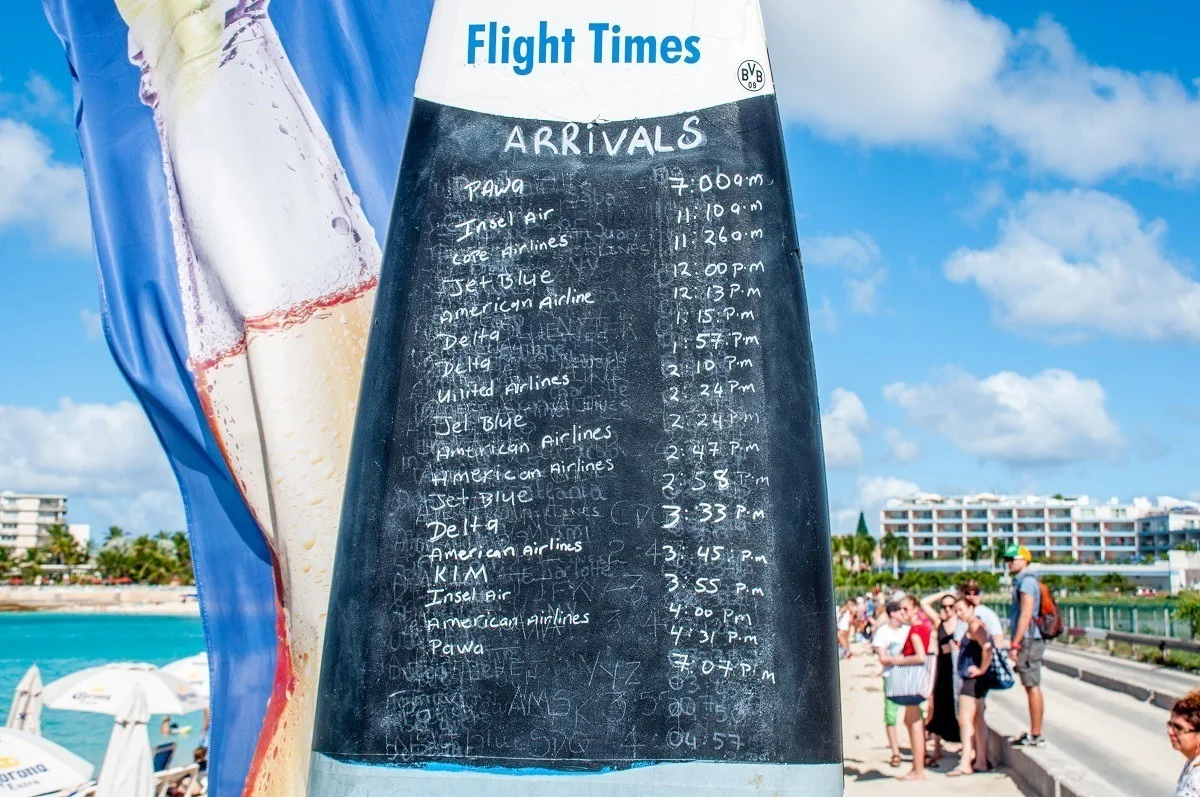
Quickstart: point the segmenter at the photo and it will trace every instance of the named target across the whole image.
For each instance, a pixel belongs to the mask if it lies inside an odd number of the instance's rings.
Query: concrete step
[[[1046,706],[1044,730],[1048,745],[1041,749],[1006,750],[1013,771],[1034,793],[1042,796],[1111,797],[1118,795],[1172,794],[1176,778],[1185,761],[1171,748],[1166,736],[1167,712],[1155,705],[1049,670],[1042,674]],[[1029,728],[1025,691],[1019,684],[1010,690],[991,693],[988,698],[988,722],[994,731],[1012,738]],[[992,750],[1001,742],[995,739]]]
[[[1200,677],[1183,671],[1072,648],[1053,643],[1047,650],[1045,666],[1062,674],[1114,691],[1121,692],[1142,701],[1149,702],[1168,710],[1176,700],[1194,689],[1200,688]]]

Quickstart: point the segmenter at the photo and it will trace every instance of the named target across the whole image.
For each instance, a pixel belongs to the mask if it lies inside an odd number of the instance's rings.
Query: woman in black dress
[[[960,741],[960,731],[956,711],[957,698],[955,680],[955,663],[958,641],[962,636],[959,621],[954,611],[956,599],[952,593],[943,593],[928,600],[932,603],[936,601],[939,622],[937,627],[938,647],[938,657],[935,683],[933,692],[931,716],[926,729],[933,735],[934,749],[931,761],[935,763],[941,758],[943,742],[956,743]]]

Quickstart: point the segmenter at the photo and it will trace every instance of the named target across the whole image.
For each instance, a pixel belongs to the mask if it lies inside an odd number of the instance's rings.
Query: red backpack
[[[1048,640],[1056,638],[1064,633],[1065,627],[1060,611],[1050,589],[1038,579],[1040,591],[1040,606],[1038,614],[1034,621],[1043,639]]]

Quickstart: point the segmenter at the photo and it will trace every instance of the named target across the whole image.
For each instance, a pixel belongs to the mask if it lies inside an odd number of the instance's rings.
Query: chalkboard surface
[[[841,761],[826,497],[812,354],[780,124],[773,95],[676,116],[605,124],[552,124],[473,112],[417,101],[384,260],[343,516],[313,750],[340,761],[408,766],[433,764],[580,771],[623,769],[645,762],[712,761],[826,764]]]

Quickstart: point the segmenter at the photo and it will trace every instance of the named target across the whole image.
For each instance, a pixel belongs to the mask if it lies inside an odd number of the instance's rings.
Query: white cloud
[[[888,275],[885,269],[875,267],[881,258],[880,249],[871,236],[861,231],[857,231],[852,234],[839,236],[820,236],[801,240],[802,261],[807,265],[840,269],[854,275],[845,279],[850,308],[856,312],[872,314],[876,311],[878,287]]]
[[[24,85],[28,96],[23,112],[30,116],[60,119],[65,119],[69,117],[69,111],[67,103],[63,96],[50,82],[45,76],[32,72]]]
[[[1047,370],[1029,378],[1010,372],[1002,372],[981,380],[959,370],[947,369],[937,384],[908,385],[900,382],[884,388],[884,397],[906,410],[911,422],[946,436],[957,448],[971,455],[1016,466],[1052,465],[1098,459],[1113,459],[1124,455],[1128,445],[1119,428],[1107,412],[1105,391],[1097,381],[1081,379],[1066,370]]]
[[[868,413],[860,398],[853,392],[839,388],[832,392],[832,405],[828,411],[822,414],[822,428],[825,456],[827,467],[836,469],[856,467],[861,464],[863,457],[862,447],[858,435],[870,429],[870,423]]]
[[[889,447],[893,458],[902,463],[911,463],[920,457],[921,450],[919,445],[906,437],[898,429],[888,428],[885,432],[885,441]]]
[[[1200,341],[1200,285],[1164,252],[1165,221],[1143,222],[1134,208],[1119,198],[1095,190],[1077,190],[1027,194],[1001,224],[996,247],[984,251],[961,249],[949,257],[943,269],[950,280],[960,283],[974,281],[989,299],[998,322],[1010,330],[1048,331],[1072,338],[1098,332],[1131,339]]]
[[[973,227],[977,226],[995,211],[1007,205],[1009,201],[1004,185],[999,180],[990,180],[975,190],[969,204],[958,213],[961,218]]]
[[[856,272],[860,272],[880,259],[880,251],[874,240],[864,232],[859,231],[850,235],[840,236],[820,236],[801,240],[801,248],[804,264],[809,265],[841,268]]]
[[[1183,178],[1194,176],[1200,166],[1200,105],[1195,88],[1166,73],[1135,73],[1094,64],[1076,50],[1065,28],[1045,17],[1031,29],[1017,31],[961,0],[805,0],[770,0],[764,8],[783,113],[830,136],[858,140],[871,145],[919,145],[964,152],[983,139],[1020,152],[1033,166],[1081,180],[1095,180],[1121,170],[1161,172]]]
[[[764,6],[777,89],[785,113],[833,136],[854,138],[874,144],[953,143],[975,124],[977,98],[987,93],[1004,65],[1013,36],[1004,24],[957,0],[891,0],[881,3],[874,0],[769,0]]]
[[[103,336],[102,319],[99,313],[83,309],[80,313],[80,321],[84,329],[85,336],[89,340],[100,340]]]
[[[8,119],[0,119],[0,231],[8,227],[17,227],[27,230],[34,239],[55,248],[82,254],[90,253],[92,245],[88,207],[82,169],[55,161],[49,144],[31,125]]]
[[[866,314],[875,314],[877,307],[877,299],[878,289],[886,277],[886,271],[881,269],[861,279],[853,279],[847,280],[847,286],[851,308],[855,311]]]
[[[839,327],[838,316],[828,296],[825,296],[820,307],[812,312],[812,316],[814,324],[825,331],[832,334],[837,332]]]
[[[99,524],[118,524],[136,532],[183,528],[183,512],[176,483],[162,450],[141,408],[129,401],[115,404],[77,404],[64,399],[56,410],[49,412],[30,407],[0,406],[0,491],[64,493],[71,498],[71,518],[79,523],[81,514]]]
[[[127,533],[136,535],[145,533],[152,534],[162,531],[184,531],[186,527],[181,498],[177,489],[146,491],[136,495],[108,497],[90,497],[86,499],[89,516],[101,519],[92,530],[93,536],[102,539],[107,528],[114,525],[122,527]],[[71,506],[71,511],[74,515],[76,506]]]
[[[36,72],[30,72],[22,91],[8,92],[0,92],[0,113],[24,119],[34,118],[67,121],[70,117],[70,108],[65,98],[51,83],[46,77]]]
[[[853,500],[833,509],[831,519],[833,535],[843,535],[855,533],[859,512],[864,514],[869,527],[877,540],[881,536],[878,528],[880,511],[889,499],[911,496],[921,491],[917,484],[896,477],[862,476],[857,481],[857,495]]]

